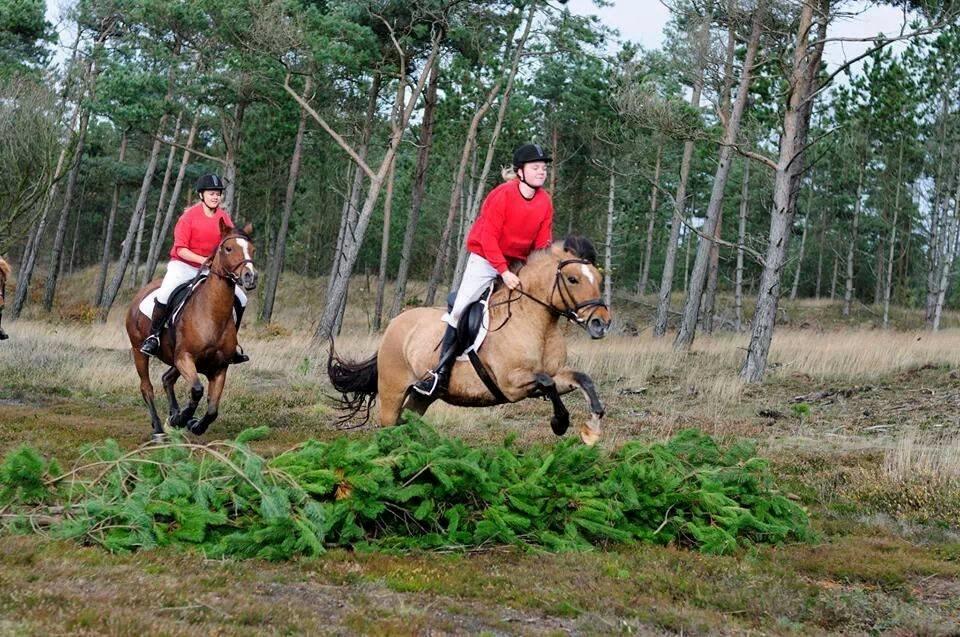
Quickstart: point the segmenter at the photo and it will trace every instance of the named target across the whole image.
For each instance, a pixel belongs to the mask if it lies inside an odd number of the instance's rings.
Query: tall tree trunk
[[[223,126],[223,139],[226,150],[224,160],[224,182],[225,187],[222,205],[234,218],[239,219],[239,202],[237,192],[237,163],[240,146],[242,142],[242,125],[248,104],[247,97],[239,94],[232,123],[228,123],[225,114],[222,118]]]
[[[85,192],[85,188],[80,190],[81,191],[76,208],[78,213],[75,216],[75,224],[69,262],[67,272],[71,275],[73,274],[79,233],[80,221],[82,216],[82,208]],[[62,267],[61,269],[61,277],[63,276]]]
[[[651,190],[651,205],[647,228],[645,248],[642,268],[638,288],[638,293],[642,295],[646,294],[647,290],[652,254],[652,249],[655,225],[657,216],[661,166],[663,145],[661,141],[657,146],[656,155],[656,161],[653,187]]]
[[[431,69],[425,100],[411,200],[411,208],[405,231],[395,287],[395,294],[390,316],[394,317],[402,311],[404,305],[407,281],[416,233],[425,194],[429,157],[433,141],[433,133],[436,116],[437,97],[439,81],[439,65],[434,65]]]
[[[852,235],[848,247],[846,266],[846,282],[842,314],[845,318],[850,315],[851,305],[854,289],[854,267],[855,249],[858,238],[858,231],[860,212],[862,204],[863,178],[864,179],[865,166],[861,164],[858,178],[852,230]]]
[[[747,382],[759,382],[765,374],[781,291],[781,278],[795,210],[798,187],[804,164],[804,155],[815,93],[816,78],[822,57],[830,11],[830,0],[820,0],[802,5],[792,67],[787,94],[789,98],[784,117],[779,156],[774,182],[770,232],[765,260],[758,291],[757,305],[752,323],[751,338],[740,375]],[[814,21],[815,4],[818,27],[817,41],[811,42],[810,36]]]
[[[671,222],[671,229],[667,244],[658,297],[657,312],[652,336],[657,338],[665,336],[668,324],[671,292],[672,292],[676,256],[681,226],[685,217],[686,193],[695,142],[689,140],[685,142],[681,165],[680,178],[674,202],[674,210]],[[693,83],[690,103],[694,109],[699,110],[704,79],[706,52],[709,36],[710,18],[704,18],[699,38],[700,60],[698,71]]]
[[[805,247],[810,218],[813,213],[813,198],[815,185],[812,172],[811,171],[807,203],[807,208],[804,217],[800,248],[790,296],[791,301],[796,300],[805,252]]]
[[[954,215],[947,221],[946,232],[947,244],[940,272],[934,316],[931,327],[933,331],[939,331],[946,295],[949,285],[949,278],[954,265],[954,261],[957,250],[958,241],[960,241],[960,173],[956,180],[957,189],[955,199]]]
[[[389,262],[390,232],[395,174],[395,163],[392,163],[388,172],[385,198],[384,203],[384,219],[381,246],[380,265],[379,269],[373,321],[373,330],[378,332],[381,328],[385,288],[387,277],[387,271]]]
[[[140,266],[141,249],[147,214],[147,211],[145,210],[139,221],[134,243],[134,249],[131,266],[131,275],[128,280],[128,287],[132,290],[136,290]]]
[[[158,252],[157,242],[162,241],[160,235],[160,230],[163,225],[165,204],[177,147],[172,143],[169,152],[151,233],[145,266],[149,266],[150,256]],[[182,109],[178,114],[173,130],[172,141],[176,144],[179,138],[183,113]],[[147,273],[148,267],[144,267],[144,275],[139,284],[144,285],[152,278],[152,273]],[[137,286],[137,276],[132,276],[131,281],[131,287]],[[135,255],[135,263],[139,264],[139,255]]]
[[[764,10],[758,8],[752,16],[751,33],[741,73],[737,96],[727,123],[711,194],[702,231],[702,237],[699,242],[680,327],[673,346],[679,349],[689,348],[695,337],[697,322],[700,311],[701,301],[710,260],[711,250],[719,236],[719,219],[722,212],[724,193],[732,163],[734,148],[739,135],[740,125],[748,99],[754,61],[759,44]]]
[[[488,145],[486,157],[476,191],[470,204],[464,224],[465,229],[470,228],[477,216],[484,191],[482,186],[486,182],[510,100],[515,79],[523,51],[530,32],[536,11],[537,3],[531,3],[524,29],[516,48],[499,107],[497,118]],[[465,242],[460,242],[452,289],[458,288],[465,268],[467,255]],[[436,286],[428,290],[428,305],[433,304],[433,298],[429,296],[431,291],[436,292]],[[446,262],[447,256],[446,250],[441,257],[441,261]]]
[[[263,301],[260,317],[261,321],[268,323],[272,320],[272,315],[278,283],[283,268],[286,242],[298,178],[302,160],[303,146],[307,120],[307,112],[301,108],[297,132],[295,137],[293,152],[291,158],[280,226],[277,235],[269,271],[269,276],[265,286]],[[308,76],[305,82],[303,95],[304,99],[308,99],[312,88],[312,78]]]
[[[943,186],[944,172],[943,167],[945,162],[947,137],[946,130],[950,102],[948,90],[944,90],[942,94],[940,117],[940,127],[938,137],[938,162],[934,180],[935,184],[933,203],[931,210],[931,233],[928,254],[926,309],[926,323],[931,326],[936,302],[938,277],[942,247],[941,218],[941,195],[949,190]]]
[[[146,285],[153,277],[175,212],[178,207],[180,195],[184,181],[199,123],[199,112],[194,117],[188,135],[172,193],[168,201],[156,242],[152,241],[152,245],[147,258],[142,284]]]
[[[610,176],[605,238],[604,265],[605,272],[604,277],[604,302],[608,307],[612,305],[612,275],[613,271],[612,256],[612,250],[614,226],[615,222],[615,173],[611,172]]]
[[[63,204],[60,213],[51,256],[51,263],[45,287],[43,302],[44,310],[49,313],[52,309],[61,262],[67,223],[72,202],[82,161],[90,112],[85,108],[80,117],[80,125],[73,160],[67,181]]]
[[[118,177],[114,184],[109,215],[105,232],[100,267],[96,282],[96,288],[92,303],[99,306],[102,297],[111,256],[110,248],[115,225],[119,201],[120,185]],[[123,130],[118,157],[118,167],[124,163],[127,144],[127,131]]]
[[[836,253],[834,254],[833,271],[831,284],[830,297],[831,302],[835,300],[836,296],[836,290],[838,279],[838,265],[839,257]]]
[[[741,331],[743,322],[743,283],[744,261],[744,251],[743,247],[745,240],[746,219],[749,206],[749,182],[750,160],[745,158],[742,183],[739,216],[735,295],[736,330]]]
[[[167,126],[168,114],[164,113],[159,122],[136,204],[129,223],[114,276],[106,290],[99,309],[98,318],[100,322],[105,322],[122,285],[129,262],[136,233],[146,209],[149,193],[157,165],[162,143],[161,138]],[[169,103],[172,98],[174,83],[174,66],[168,73],[168,86],[165,101]]]
[[[689,228],[685,228],[682,235],[682,242],[684,246],[684,261],[683,284],[683,292],[687,294],[689,283],[690,248],[692,243],[691,235],[691,231]],[[691,210],[691,216],[695,216],[694,210]]]
[[[713,330],[715,310],[719,273],[719,246],[715,242],[710,250],[706,287],[703,297],[703,305],[700,314],[700,326],[706,334],[712,334]],[[723,219],[722,210],[718,216],[715,234],[718,238],[722,237],[722,223]]]
[[[822,276],[823,262],[823,256],[825,249],[824,215],[822,213],[819,215],[820,223],[820,227],[818,244],[819,248],[818,250],[817,269],[815,291],[815,296],[816,300],[819,300],[821,296]]]
[[[893,265],[895,258],[895,251],[897,236],[897,227],[902,181],[904,150],[904,141],[901,137],[900,143],[898,167],[898,174],[895,189],[895,198],[893,209],[893,220],[891,226],[889,242],[890,249],[887,264],[883,300],[884,307],[883,312],[883,328],[889,328],[889,310],[893,284]]]

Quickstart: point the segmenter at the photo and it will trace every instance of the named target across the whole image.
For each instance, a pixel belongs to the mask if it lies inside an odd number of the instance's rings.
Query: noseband
[[[516,300],[510,296],[514,291],[545,307],[556,317],[563,317],[585,329],[589,322],[600,308],[608,309],[600,297],[576,303],[568,284],[562,273],[563,268],[570,264],[592,265],[591,261],[580,258],[562,260],[557,266],[554,282],[547,303],[519,288],[509,291],[507,300],[494,305],[508,304],[508,317],[497,329],[501,329],[509,318],[509,304]],[[561,311],[554,306],[554,297],[558,293],[564,306]],[[580,310],[591,309],[586,317],[580,316]]]

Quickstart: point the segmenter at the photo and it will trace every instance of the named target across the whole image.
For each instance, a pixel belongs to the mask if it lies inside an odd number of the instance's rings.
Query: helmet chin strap
[[[534,196],[537,190],[539,190],[540,186],[534,186],[527,182],[525,178],[519,171],[523,171],[522,167],[518,169],[517,177],[519,181],[528,187],[534,190]]]

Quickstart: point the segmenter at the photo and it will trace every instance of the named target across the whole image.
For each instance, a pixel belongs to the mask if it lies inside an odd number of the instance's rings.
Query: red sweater
[[[201,256],[208,257],[213,253],[221,239],[219,224],[219,219],[223,219],[226,225],[233,228],[233,222],[225,210],[218,208],[215,214],[211,217],[206,216],[202,202],[198,203],[186,209],[177,222],[174,231],[174,242],[169,257],[196,266],[196,264],[185,261],[178,254],[179,248],[185,248]]]
[[[550,195],[542,188],[537,190],[533,198],[528,201],[520,193],[518,180],[512,180],[499,186],[489,193],[483,203],[479,216],[470,230],[467,240],[467,251],[483,257],[501,274],[508,269],[508,259],[525,261],[531,251],[549,246],[552,240],[553,207]]]

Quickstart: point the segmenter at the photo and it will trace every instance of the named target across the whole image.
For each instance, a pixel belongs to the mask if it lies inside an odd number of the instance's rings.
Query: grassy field
[[[630,439],[659,440],[685,427],[697,427],[722,439],[755,438],[787,491],[810,510],[820,540],[814,544],[756,548],[720,558],[668,547],[626,546],[586,553],[544,554],[502,549],[466,554],[363,555],[337,549],[320,558],[286,563],[215,561],[173,549],[124,556],[36,536],[0,536],[0,634],[317,634],[489,633],[494,634],[956,634],[960,629],[960,414],[960,319],[950,313],[940,334],[923,332],[920,314],[898,308],[893,331],[879,330],[877,309],[859,305],[845,320],[837,303],[806,301],[786,305],[774,344],[770,377],[760,386],[743,385],[735,378],[747,337],[727,332],[698,340],[690,354],[679,354],[644,331],[593,342],[570,330],[573,361],[595,378],[608,407],[602,444],[610,449]],[[90,289],[91,271],[67,279],[56,320],[31,314],[5,325],[12,338],[0,345],[0,453],[25,442],[69,465],[83,444],[111,437],[130,449],[150,436],[118,310],[105,325],[92,324],[82,295]],[[309,438],[368,435],[369,429],[335,430],[324,370],[326,351],[309,340],[320,301],[303,303],[324,285],[289,276],[280,292],[278,323],[245,327],[242,337],[253,362],[231,370],[220,414],[206,439],[230,438],[248,426],[270,424],[274,434],[254,447],[270,455]],[[426,417],[437,428],[472,442],[496,442],[513,433],[522,445],[552,442],[549,403],[533,401],[483,411],[437,406]],[[377,338],[367,334],[370,300],[363,280],[357,280],[339,350],[359,355],[373,352]],[[626,297],[615,305],[619,325],[647,326],[650,298]],[[564,399],[575,420],[588,416],[581,397],[573,394]]]

